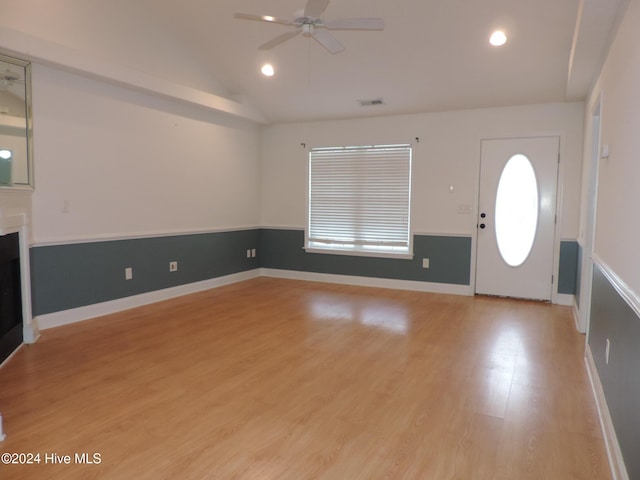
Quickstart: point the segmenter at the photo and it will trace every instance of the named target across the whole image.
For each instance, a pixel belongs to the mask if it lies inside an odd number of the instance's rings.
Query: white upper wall
[[[640,296],[640,262],[638,252],[640,241],[640,223],[638,219],[638,207],[640,203],[640,134],[640,89],[640,28],[640,0],[632,0],[622,20],[599,79],[590,96],[588,104],[590,108],[601,97],[601,142],[610,146],[610,155],[608,159],[601,159],[599,163],[595,242],[594,251],[636,294]],[[588,163],[589,157],[585,156]]]
[[[213,112],[115,86],[90,78],[35,64],[32,75],[34,112],[35,189],[33,196],[33,235],[36,244],[88,240],[113,237],[179,233],[259,226],[259,126]]]
[[[578,231],[582,150],[583,103],[574,103],[494,108],[387,117],[296,124],[283,124],[264,127],[261,147],[262,157],[262,225],[269,227],[304,228],[306,223],[307,161],[308,148],[318,146],[360,145],[394,143],[414,143],[413,174],[412,228],[415,233],[458,234],[473,235],[476,228],[476,214],[458,214],[458,207],[469,205],[476,211],[478,193],[480,139],[554,134],[561,136],[561,231],[562,238],[575,239]],[[450,185],[454,185],[454,193],[449,192]],[[307,149],[302,148],[301,143],[306,143]]]
[[[138,70],[173,82],[225,97],[229,96],[227,89],[204,68],[204,62],[200,61],[173,38],[169,30],[154,22],[149,15],[134,2],[126,0],[111,0],[107,1],[83,0],[2,0],[0,26],[26,33],[42,40],[67,47],[93,56],[97,59]]]

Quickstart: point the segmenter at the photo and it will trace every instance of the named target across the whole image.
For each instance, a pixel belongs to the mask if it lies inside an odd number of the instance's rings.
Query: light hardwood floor
[[[0,444],[1,452],[41,453],[40,465],[0,465],[0,479],[326,479],[541,480],[610,479],[605,450],[583,360],[585,338],[575,331],[570,309],[533,302],[477,297],[463,297],[260,278],[44,332],[37,344],[22,347],[0,370],[0,406],[8,438]],[[74,453],[100,453],[101,464],[74,465]],[[72,465],[44,464],[44,454],[71,455]]]

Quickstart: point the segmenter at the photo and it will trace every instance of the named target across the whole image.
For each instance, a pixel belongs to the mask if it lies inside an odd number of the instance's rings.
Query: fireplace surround
[[[13,233],[0,236],[0,363],[4,360],[23,343],[23,320],[21,287],[20,262],[19,233]]]
[[[36,322],[32,319],[29,247],[29,224],[26,209],[6,208],[0,208],[0,282],[2,289],[0,296],[0,313],[3,317],[0,323],[7,328],[14,345],[18,337],[18,346],[22,343],[34,343],[40,334]],[[8,315],[14,316],[13,320],[6,319]],[[4,262],[6,267],[1,267]],[[0,362],[5,359],[0,357]]]

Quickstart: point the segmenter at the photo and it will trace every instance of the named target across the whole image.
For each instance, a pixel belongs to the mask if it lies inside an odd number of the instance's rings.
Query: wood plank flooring
[[[0,465],[0,479],[294,479],[418,479],[527,480],[610,479],[605,449],[584,365],[584,337],[576,333],[570,309],[533,302],[477,297],[452,296],[260,278],[44,332],[37,344],[25,346],[0,369],[0,406],[8,439],[0,444],[0,452],[40,453],[40,465]],[[75,453],[100,454],[100,464],[75,464]],[[45,463],[45,454],[71,455],[71,465]]]

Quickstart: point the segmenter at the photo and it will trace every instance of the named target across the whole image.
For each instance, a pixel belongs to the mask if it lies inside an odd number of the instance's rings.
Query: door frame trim
[[[586,143],[590,148],[586,155],[588,157],[587,161],[583,161],[583,179],[582,186],[584,190],[586,174],[586,206],[582,205],[586,210],[586,214],[581,217],[581,234],[578,243],[583,248],[582,255],[579,302],[577,306],[578,312],[578,331],[587,335],[585,340],[588,344],[590,332],[591,304],[595,248],[595,238],[597,218],[599,171],[601,157],[602,139],[602,124],[603,96],[601,91],[589,111],[590,130],[585,138]],[[597,118],[597,130],[593,129]]]
[[[566,150],[567,146],[566,133],[561,131],[543,131],[509,135],[482,135],[477,138],[475,169],[476,178],[475,204],[474,212],[476,222],[478,217],[480,194],[480,177],[482,142],[486,140],[503,140],[528,139],[546,137],[553,137],[558,138],[559,142],[558,148],[559,160],[556,183],[556,197],[555,214],[556,222],[554,226],[554,238],[552,268],[553,282],[551,292],[551,304],[566,304],[557,290],[559,267],[559,260],[562,217],[564,186]],[[478,228],[476,227],[472,236],[472,252],[471,256],[470,289],[475,296],[476,285],[478,234]]]

